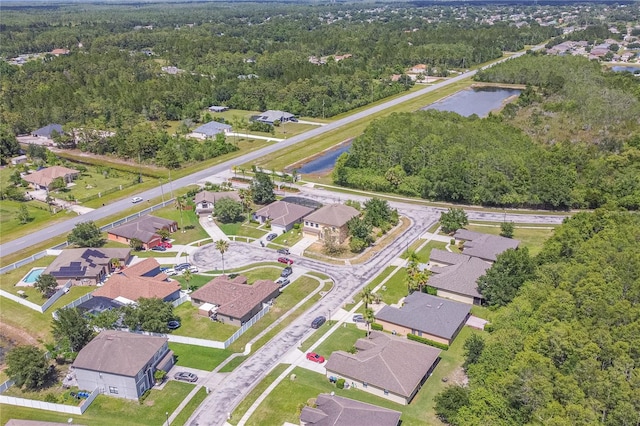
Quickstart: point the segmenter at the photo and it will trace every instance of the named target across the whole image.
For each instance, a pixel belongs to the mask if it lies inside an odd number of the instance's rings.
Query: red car
[[[278,260],[278,262],[290,265],[294,263],[295,262],[291,259],[286,257],[279,257]]]
[[[161,244],[160,245],[165,248],[172,248],[172,244],[169,242],[164,241],[166,242],[161,242]]]
[[[307,353],[306,358],[311,361],[321,364],[325,362],[325,358],[322,356],[314,352],[309,352],[311,353]]]

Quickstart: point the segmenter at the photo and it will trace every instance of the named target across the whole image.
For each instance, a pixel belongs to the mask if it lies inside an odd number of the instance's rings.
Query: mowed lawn
[[[94,426],[105,426],[120,425],[135,426],[162,425],[166,420],[166,412],[172,413],[193,388],[194,384],[174,381],[169,381],[162,390],[151,390],[149,395],[142,404],[137,401],[99,395],[82,416],[72,416],[67,414],[13,406],[0,405],[0,423],[4,424],[11,419],[24,419],[64,423],[68,423],[69,418],[73,418],[73,424],[82,424]]]
[[[228,350],[204,347],[171,342],[169,344],[169,348],[174,351],[176,358],[176,365],[186,367],[200,369],[210,371],[232,354],[232,351]]]
[[[2,200],[0,207],[0,241],[2,244],[33,232],[34,230],[66,220],[77,215],[73,212],[69,213],[65,210],[53,214],[47,210],[46,204],[38,201],[34,201],[22,202],[10,200]],[[25,224],[21,224],[18,218],[18,214],[22,205],[26,206],[29,214],[30,220]]]
[[[441,360],[433,374],[423,386],[410,405],[404,406],[370,394],[358,389],[346,389],[340,390],[323,375],[301,368],[297,368],[292,371],[297,377],[293,380],[288,378],[279,383],[248,420],[247,425],[282,424],[286,421],[296,424],[299,422],[299,408],[312,398],[316,398],[318,394],[333,392],[337,395],[369,403],[402,412],[401,418],[403,426],[442,425],[433,409],[434,397],[446,387],[451,385],[453,373],[463,364],[463,343],[473,333],[483,333],[476,330],[464,327],[449,350],[441,352]],[[337,333],[330,338],[338,340],[346,336]],[[348,342],[328,345],[346,346]],[[446,377],[447,383],[441,380]]]
[[[189,302],[186,302],[174,309],[174,314],[180,317],[181,326],[171,333],[175,335],[191,337],[202,339],[218,341],[224,341],[233,335],[239,328],[229,324],[224,324],[219,322],[213,321],[208,317],[199,314],[198,309]]]
[[[520,247],[527,247],[531,256],[537,255],[542,249],[544,242],[552,236],[554,232],[554,230],[552,226],[544,227],[527,227],[527,225],[520,226],[515,224],[514,234],[513,238],[521,242]],[[471,223],[464,227],[471,231],[495,235],[499,235],[501,231],[500,225],[492,224],[477,224]]]

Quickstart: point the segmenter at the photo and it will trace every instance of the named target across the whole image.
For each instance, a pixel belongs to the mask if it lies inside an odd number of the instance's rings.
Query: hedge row
[[[407,334],[407,338],[414,341],[425,344],[444,350],[448,350],[449,346],[446,344],[439,343],[410,333],[411,334]]]

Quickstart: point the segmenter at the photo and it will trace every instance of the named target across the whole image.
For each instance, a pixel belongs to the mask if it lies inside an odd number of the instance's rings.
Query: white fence
[[[237,331],[228,339],[224,343],[224,348],[226,349],[254,324],[266,314],[270,309],[271,305],[266,305],[265,307],[247,322]]]
[[[91,292],[84,295],[70,303],[66,305],[62,308],[60,309],[74,308],[79,305],[92,298],[92,293],[94,292]],[[58,318],[57,315],[58,310],[57,310],[52,313],[53,318],[56,319]]]
[[[184,303],[191,300],[189,294],[185,293],[183,293],[180,298],[171,302],[174,307],[177,307],[183,303]]]
[[[13,381],[8,381],[0,385],[0,403],[10,405],[30,408],[51,411],[68,414],[78,415],[82,415],[100,392],[97,388],[91,393],[89,397],[78,406],[74,406],[28,399],[3,395],[1,393],[7,390],[13,383]]]
[[[170,342],[205,347],[220,349],[226,349],[225,342],[209,340],[175,335],[166,335],[166,336]]]
[[[43,313],[63,295],[67,293],[72,284],[70,280],[66,284],[53,295],[42,305],[37,304],[24,299],[24,298],[17,296],[3,290],[0,290],[0,296],[5,297],[33,310]]]

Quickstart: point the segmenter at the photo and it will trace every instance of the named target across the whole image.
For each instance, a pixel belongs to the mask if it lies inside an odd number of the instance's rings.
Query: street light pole
[[[169,419],[169,413],[167,412],[165,412],[166,418],[166,426],[170,426]]]

